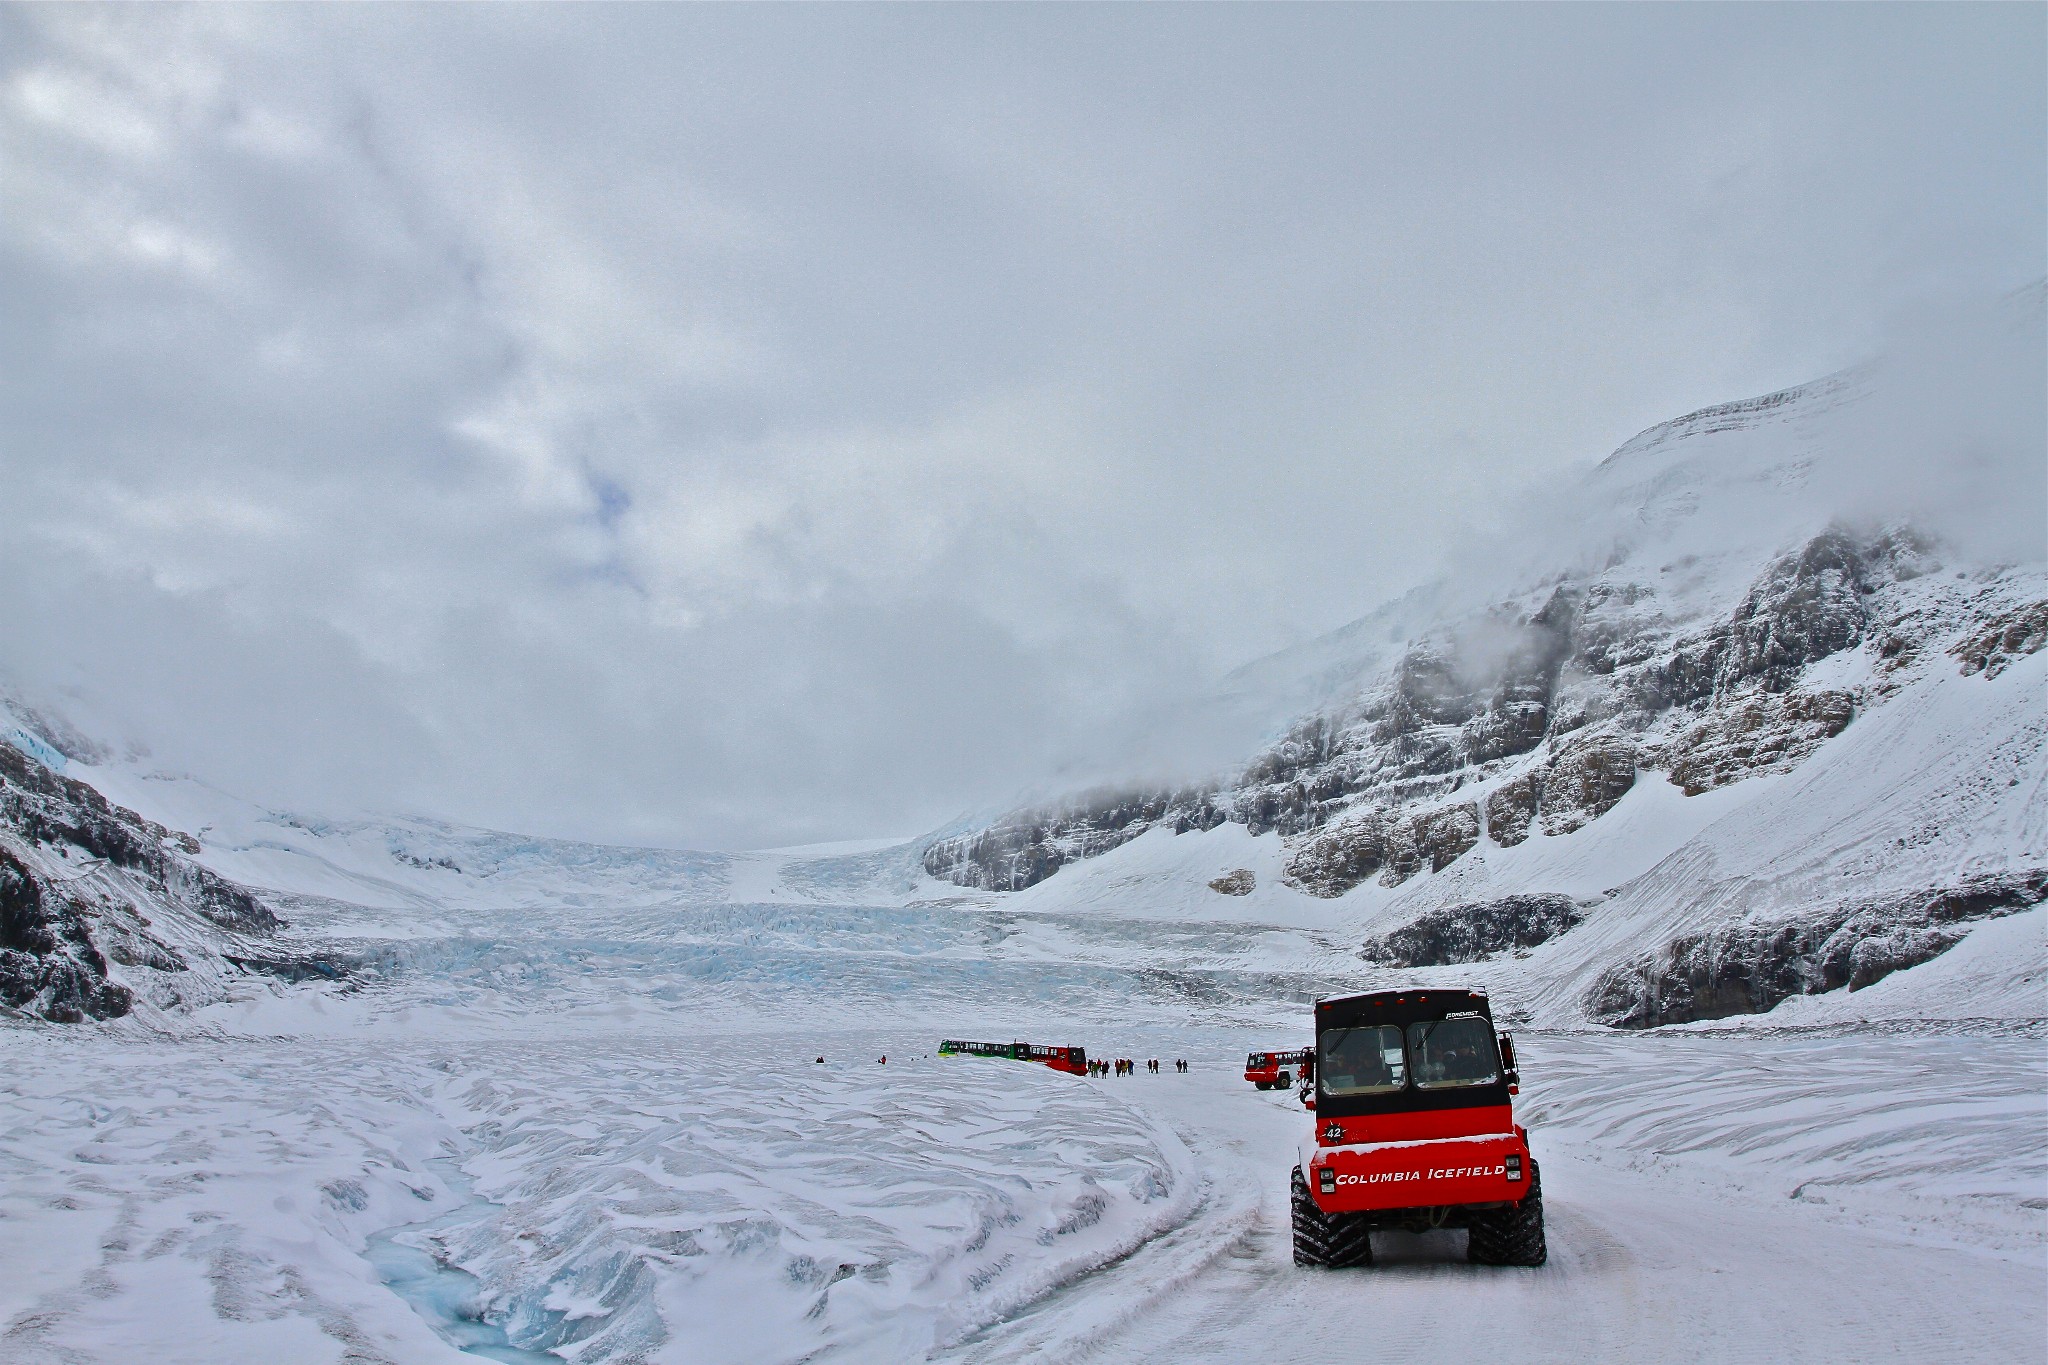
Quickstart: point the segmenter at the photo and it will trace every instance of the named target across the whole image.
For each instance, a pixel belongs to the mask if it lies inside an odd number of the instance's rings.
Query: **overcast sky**
[[[1339,625],[1434,572],[1454,537],[1678,412],[1799,382],[1862,359],[1896,319],[1934,300],[2013,289],[2044,270],[2043,6],[1751,7],[431,6],[16,7],[0,12],[0,385],[0,670],[149,745],[156,760],[270,801],[420,810],[499,827],[615,840],[734,846],[912,832],[1084,769],[1133,715],[1199,690],[1233,665]]]

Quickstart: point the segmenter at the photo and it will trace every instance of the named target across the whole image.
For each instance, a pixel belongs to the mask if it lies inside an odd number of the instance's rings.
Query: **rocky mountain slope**
[[[255,893],[197,863],[198,841],[109,802],[93,786],[59,774],[26,747],[0,743],[0,1007],[57,1022],[125,1017],[140,1003],[162,1009],[214,994],[221,975],[241,964],[267,964],[266,943],[284,924]]]
[[[1970,843],[1996,809],[2039,829],[2043,754],[2038,683],[2031,707],[1979,686],[2038,653],[2048,638],[2048,579],[2037,555],[2015,560],[1928,525],[1903,506],[1877,513],[1892,465],[1864,468],[1877,416],[1900,399],[1871,374],[1855,374],[1690,414],[1632,439],[1545,513],[1550,527],[1460,583],[1435,585],[1307,650],[1328,700],[1299,718],[1237,771],[1210,784],[1098,791],[1017,812],[924,849],[925,870],[964,888],[1017,893],[1159,830],[1187,836],[1231,824],[1282,839],[1282,884],[1351,911],[1365,961],[1412,968],[1522,953],[1604,915],[1615,886],[1584,906],[1563,886],[1480,871],[1524,843],[1580,840],[1645,782],[1674,788],[1690,800],[1796,772],[1917,687],[1983,707],[1982,745],[2014,759],[2010,800],[1967,810],[1931,830],[1897,828],[1891,838],[1921,840],[1908,867],[1850,873],[1827,896],[1680,933],[1676,924],[1638,924],[1645,941],[1610,945],[1607,962],[1574,966],[1575,1013],[1631,1027],[1768,1009],[1790,995],[1861,988],[1958,942],[1971,922],[2023,910],[2048,894],[2048,843],[2025,835],[1989,851]],[[1459,901],[1468,861],[1495,897]],[[1901,744],[1911,707],[1876,728]],[[1348,650],[1356,667],[1348,686],[1333,684]]]

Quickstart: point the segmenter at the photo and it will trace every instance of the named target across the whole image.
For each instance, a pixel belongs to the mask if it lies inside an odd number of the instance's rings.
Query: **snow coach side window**
[[[1408,1043],[1419,1088],[1428,1089],[1491,1084],[1498,1080],[1498,1055],[1490,1022],[1481,1016],[1468,1016],[1408,1025]]]
[[[1389,1025],[1326,1030],[1320,1037],[1318,1049],[1322,1091],[1331,1095],[1383,1093],[1404,1088],[1407,1071],[1400,1028]]]

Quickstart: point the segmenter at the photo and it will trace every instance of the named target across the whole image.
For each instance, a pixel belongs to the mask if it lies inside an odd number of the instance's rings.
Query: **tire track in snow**
[[[1883,1092],[1903,1061],[1897,1041],[1848,1038],[1819,1051],[1774,1040],[1730,1040],[1710,1059],[1683,1038],[1629,1043],[1562,1037],[1545,1040],[1558,1081],[1532,1136],[1543,1159],[1550,1218],[1551,1263],[1533,1271],[1469,1266],[1461,1233],[1376,1236],[1380,1265],[1360,1271],[1302,1271],[1292,1266],[1284,1181],[1304,1119],[1297,1108],[1212,1076],[1196,1087],[1142,1084],[1127,1093],[1173,1122],[1204,1164],[1206,1200],[1186,1227],[1096,1271],[939,1359],[950,1365],[1002,1365],[1029,1360],[1200,1361],[1373,1357],[1461,1365],[1477,1357],[1576,1365],[1654,1360],[1739,1365],[1784,1361],[2048,1361],[2038,1256],[2000,1243],[1955,1246],[1956,1227],[1856,1220],[1784,1193],[1804,1173],[1840,1162],[1845,1131],[1861,1133],[1867,1181],[1914,1186],[1926,1180],[1929,1134]],[[1993,1042],[1979,1059],[1998,1076],[2011,1045]],[[2006,1184],[2007,1155],[1968,1179]],[[1741,1131],[1702,1142],[1688,1135],[1724,1124]],[[2007,1141],[2022,1137],[2010,1120],[1986,1125]],[[1965,1039],[1954,1061],[1980,1051]],[[1646,1116],[1616,1127],[1624,1110]],[[1914,1194],[1914,1211],[1936,1205]]]
[[[1113,1350],[1117,1334],[1151,1310],[1158,1296],[1186,1292],[1224,1257],[1260,1260],[1256,1244],[1264,1222],[1261,1193],[1242,1161],[1216,1152],[1201,1132],[1179,1131],[1178,1137],[1201,1163],[1202,1192],[1184,1220],[1153,1235],[1135,1249],[1092,1270],[999,1323],[990,1326],[932,1360],[957,1365],[992,1365],[1012,1361],[1096,1359]]]

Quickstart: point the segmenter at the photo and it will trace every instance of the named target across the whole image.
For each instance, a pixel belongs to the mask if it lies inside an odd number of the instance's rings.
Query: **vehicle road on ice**
[[[1542,1200],[1542,1265],[1512,1265],[1513,1255],[1472,1255],[1472,1228],[1388,1210],[1370,1231],[1371,1268],[1337,1270],[1295,1263],[1293,1163],[1311,1120],[1293,1094],[1255,1093],[1232,1067],[1099,1092],[1131,1103],[1180,1132],[1202,1170],[1202,1197],[1188,1220],[933,1358],[955,1365],[1015,1365],[1040,1360],[1196,1362],[1383,1359],[1454,1365],[1476,1359],[1563,1365],[1660,1361],[1704,1365],[1775,1365],[1779,1362],[2048,1362],[2048,1294],[2041,1195],[2048,1148],[2037,1119],[2044,1077],[2038,1032],[1995,1037],[1927,1030],[1896,1033],[1742,1031],[1640,1036],[1518,1030],[1520,1146]]]

